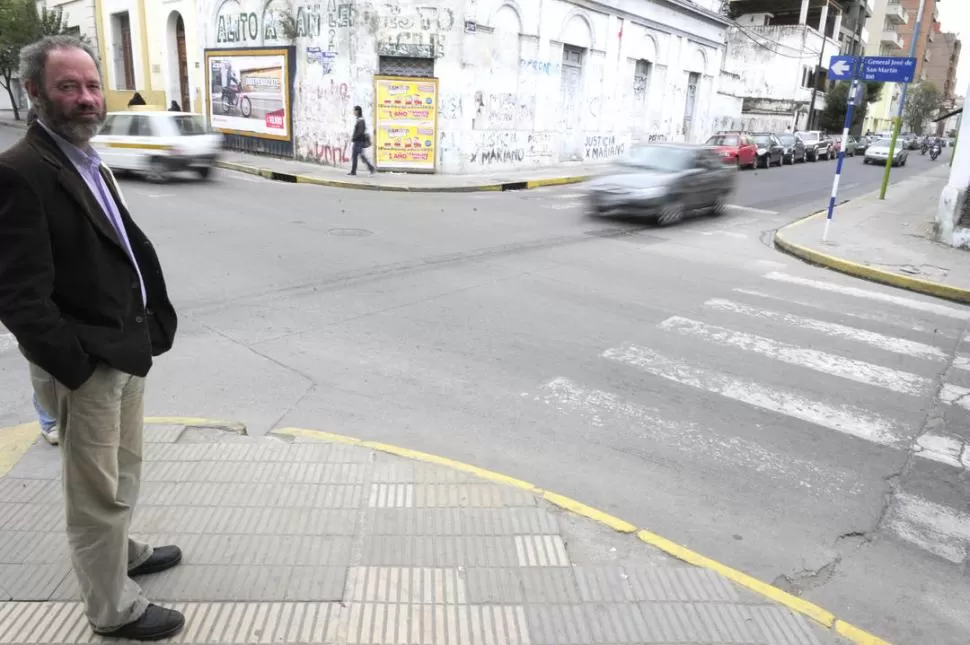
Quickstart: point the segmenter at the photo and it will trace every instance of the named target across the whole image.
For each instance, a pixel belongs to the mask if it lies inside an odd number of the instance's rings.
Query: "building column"
[[[838,11],[835,18],[834,25],[833,38],[838,42],[838,37],[841,27],[843,15],[843,11]]]
[[[799,21],[799,25],[806,25],[810,1],[811,0],[802,0],[801,5],[800,16]]]
[[[828,11],[829,7],[827,0],[822,9],[819,24],[818,30],[823,36],[827,36],[826,29],[828,15]]]

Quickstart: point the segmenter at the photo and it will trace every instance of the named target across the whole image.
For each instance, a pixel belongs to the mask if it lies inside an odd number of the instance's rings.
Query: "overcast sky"
[[[960,37],[963,47],[957,72],[956,94],[965,96],[970,82],[970,53],[966,50],[970,49],[970,0],[940,0],[938,4],[941,30],[945,32],[956,32]]]

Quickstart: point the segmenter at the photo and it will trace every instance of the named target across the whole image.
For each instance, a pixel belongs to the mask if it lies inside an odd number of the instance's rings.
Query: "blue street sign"
[[[859,79],[865,81],[908,83],[912,82],[915,75],[916,65],[916,59],[908,57],[863,57],[859,69]]]
[[[828,79],[833,80],[850,80],[854,78],[858,62],[858,58],[851,56],[833,56],[830,61],[828,72]]]

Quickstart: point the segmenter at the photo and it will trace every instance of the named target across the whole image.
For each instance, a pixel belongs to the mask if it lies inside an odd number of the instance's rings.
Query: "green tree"
[[[922,134],[927,121],[934,116],[942,106],[942,96],[938,88],[931,81],[924,81],[909,87],[904,113],[904,122],[910,132],[917,134]]]
[[[833,85],[826,95],[826,105],[819,118],[819,125],[821,129],[831,132],[841,132],[844,127],[849,95],[851,88],[851,82],[845,81],[839,81]],[[853,112],[853,118],[849,131],[857,134],[860,130],[870,104],[876,102],[880,99],[883,87],[883,83],[871,82],[860,83],[860,89],[863,93],[861,104],[857,105]]]
[[[14,86],[13,81],[17,75],[19,64],[19,52],[25,46],[47,35],[57,35],[71,32],[60,9],[49,10],[45,8],[38,13],[35,0],[0,0],[0,85],[7,91],[14,113],[15,120],[20,120],[20,110],[13,92]]]

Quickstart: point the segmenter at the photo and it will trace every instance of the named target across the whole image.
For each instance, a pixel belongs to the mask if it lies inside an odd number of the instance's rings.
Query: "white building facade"
[[[437,78],[436,172],[452,173],[531,168],[572,161],[593,162],[617,158],[635,141],[703,141],[712,131],[716,110],[732,108],[734,102],[717,99],[727,20],[705,6],[677,0],[631,0],[611,6],[553,0],[404,0],[400,2],[362,2],[343,0],[293,5],[277,0],[199,0],[199,39],[207,50],[275,46],[295,47],[296,62],[289,107],[292,115],[292,139],[285,146],[249,148],[342,167],[349,164],[353,106],[360,105],[369,123],[373,114],[375,75]]]

